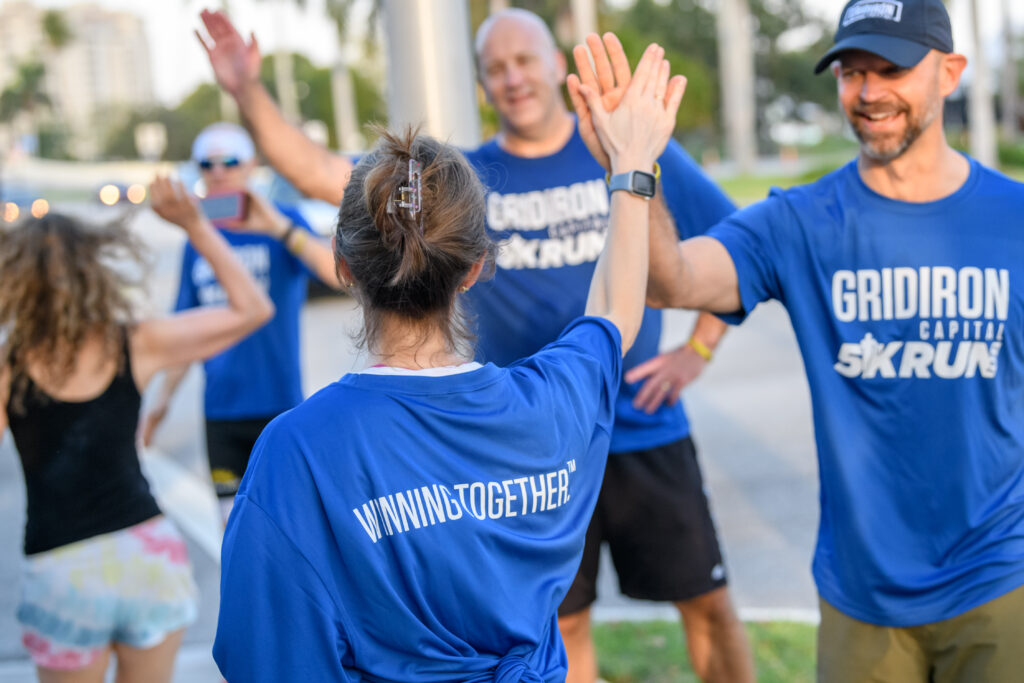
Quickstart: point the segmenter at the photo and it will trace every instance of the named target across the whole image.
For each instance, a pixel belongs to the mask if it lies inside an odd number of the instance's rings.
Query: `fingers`
[[[653,50],[645,54],[647,61],[645,68],[640,75],[642,82],[640,93],[648,96],[653,95],[654,90],[661,65],[664,60],[664,50],[661,46],[655,45]]]
[[[686,76],[677,75],[670,80],[665,97],[666,112],[675,120],[677,112],[686,89],[687,81]]]
[[[650,414],[655,412],[662,404],[672,402],[678,394],[670,380],[653,377],[645,383],[635,398],[633,404],[636,408]]]
[[[578,93],[582,96],[589,111],[591,121],[600,122],[607,118],[607,114],[604,110],[598,94],[595,89],[584,84],[579,84],[577,87]]]
[[[608,32],[603,35],[604,48],[606,49],[610,60],[616,83],[620,86],[625,86],[629,84],[631,80],[631,73],[626,55],[622,44],[614,33]]]
[[[573,107],[577,113],[578,118],[581,122],[590,117],[589,108],[585,100],[579,90],[580,84],[580,78],[575,74],[570,74],[567,78],[567,88]]]
[[[670,73],[670,66],[668,60],[662,59],[656,76],[654,80],[654,97],[658,102],[663,102],[664,100]]]
[[[651,43],[645,51],[638,64],[628,91],[634,95],[650,96],[653,88],[653,77],[656,73],[665,51],[656,44]]]
[[[582,45],[576,45],[573,49],[573,57],[581,82],[595,88],[598,88],[597,78],[593,70],[591,63],[588,48]]]
[[[592,56],[599,86],[599,92],[607,92],[615,88],[615,76],[604,45],[599,37],[595,34],[591,33],[586,36],[586,42]]]
[[[151,205],[157,206],[161,205],[165,202],[166,188],[166,178],[158,174],[151,183],[149,189],[149,193]]]
[[[644,379],[654,373],[660,367],[659,356],[655,357],[635,366],[625,373],[624,380],[628,383],[634,383]]]
[[[212,49],[207,43],[203,36],[202,36],[198,30],[194,30],[194,33],[202,46],[208,57],[212,57]]]

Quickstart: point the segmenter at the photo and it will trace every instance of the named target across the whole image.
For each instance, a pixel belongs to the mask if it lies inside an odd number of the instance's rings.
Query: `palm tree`
[[[19,115],[24,115],[28,124],[28,132],[35,132],[38,112],[43,108],[49,108],[52,102],[45,91],[45,66],[39,61],[29,61],[18,64],[14,83],[0,92],[0,120],[16,126]]]

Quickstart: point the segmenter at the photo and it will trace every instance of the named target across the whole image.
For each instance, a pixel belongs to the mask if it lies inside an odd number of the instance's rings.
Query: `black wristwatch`
[[[656,174],[636,170],[611,176],[608,180],[609,192],[613,192],[617,190],[623,190],[646,199],[651,199],[655,194],[660,168],[655,164]]]

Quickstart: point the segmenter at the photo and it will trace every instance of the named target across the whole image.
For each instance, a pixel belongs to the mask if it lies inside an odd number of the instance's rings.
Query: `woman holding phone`
[[[460,299],[487,267],[492,250],[484,226],[484,191],[474,171],[456,149],[424,136],[383,134],[376,148],[356,165],[340,209],[334,249],[339,271],[362,306],[370,368],[346,375],[269,425],[258,442],[227,528],[222,556],[221,613],[213,654],[227,680],[257,681],[563,681],[567,670],[555,612],[576,572],[603,473],[623,355],[636,336],[643,313],[647,272],[648,204],[628,190],[612,193],[609,238],[595,271],[584,316],[571,323],[553,344],[506,368],[475,363]],[[619,107],[610,115],[594,112],[610,158],[613,182],[632,171],[650,174],[671,132],[685,83],[669,79],[663,49],[649,47]]]
[[[298,404],[303,398],[300,367],[300,312],[305,301],[310,273],[335,289],[339,286],[330,249],[312,230],[295,207],[269,202],[247,187],[256,165],[254,145],[243,127],[222,121],[206,127],[193,142],[192,156],[207,190],[200,206],[273,301],[277,310],[274,319],[257,333],[205,362],[204,408],[206,445],[212,479],[225,520],[255,441],[266,424],[278,414]],[[224,293],[201,254],[188,244],[183,251],[179,290],[175,311],[223,301]],[[142,424],[143,443],[148,446],[189,366],[170,368]]]
[[[123,261],[141,255],[140,247],[122,224],[93,227],[56,213],[0,228],[0,267],[5,284],[0,293],[0,436],[9,424],[23,468],[27,493],[24,572],[18,618],[23,628],[23,642],[36,664],[41,682],[102,681],[112,652],[117,658],[118,682],[168,682],[183,630],[196,616],[196,593],[182,537],[161,514],[140,471],[135,442],[142,392],[155,373],[163,368],[212,356],[268,321],[274,307],[211,224],[203,218],[180,185],[159,177],[150,188],[153,210],[184,229],[191,243],[205,257],[227,295],[225,303],[163,318],[137,321],[133,316]]]

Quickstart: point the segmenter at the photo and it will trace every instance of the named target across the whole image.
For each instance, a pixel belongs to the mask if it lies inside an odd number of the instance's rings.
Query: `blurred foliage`
[[[338,142],[335,125],[331,92],[331,69],[316,67],[305,56],[293,54],[293,69],[301,116],[305,120],[321,120],[328,126],[330,148],[337,148]],[[386,123],[387,109],[383,94],[375,82],[357,69],[350,68],[357,118],[363,128],[364,136],[368,134],[364,124],[375,122]],[[276,98],[276,85],[271,57],[265,57],[262,61],[260,79],[272,97]]]
[[[20,111],[32,115],[41,108],[50,107],[50,98],[44,93],[45,75],[45,67],[40,61],[26,61],[16,65],[14,82],[0,90],[0,121],[11,121]]]
[[[58,50],[62,48],[72,41],[74,37],[73,33],[68,25],[63,13],[58,10],[49,10],[43,13],[42,22],[42,26],[44,34],[50,47]]]
[[[104,155],[113,158],[138,158],[133,134],[137,124],[145,122],[160,122],[167,128],[167,147],[162,158],[166,160],[185,160],[190,157],[192,141],[204,127],[220,119],[220,90],[215,84],[201,84],[175,108],[155,107],[123,112],[110,112],[109,118],[118,122],[112,128],[104,146]],[[293,54],[293,65],[301,115],[305,120],[320,119],[328,126],[329,143],[332,147],[337,145],[330,86],[331,69],[314,66],[305,56]],[[356,70],[352,70],[354,92],[357,102],[357,113],[360,122],[386,121],[386,102],[373,80]],[[273,72],[272,56],[263,57],[261,68],[261,80],[273,97],[276,93]]]

